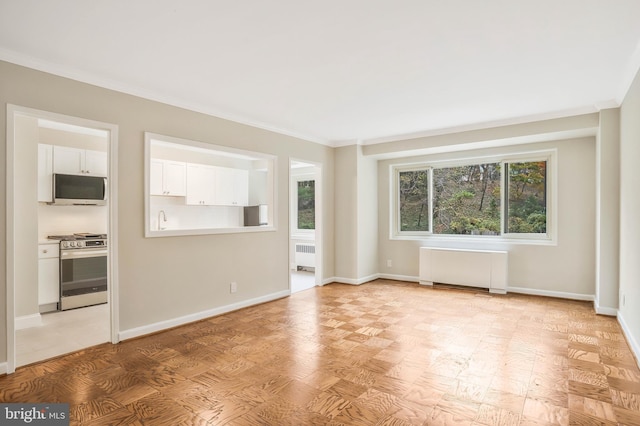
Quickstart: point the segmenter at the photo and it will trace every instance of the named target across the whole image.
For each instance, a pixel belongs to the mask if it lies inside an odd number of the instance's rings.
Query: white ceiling
[[[366,144],[412,136],[596,111],[600,107],[618,106],[640,64],[640,0],[287,0],[179,0],[55,0],[0,0],[0,59],[106,87],[334,146],[356,141]]]

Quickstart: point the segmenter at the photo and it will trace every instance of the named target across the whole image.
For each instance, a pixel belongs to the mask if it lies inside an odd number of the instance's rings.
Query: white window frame
[[[557,204],[555,196],[556,192],[556,180],[557,172],[555,166],[556,151],[538,155],[518,155],[507,158],[502,161],[502,169],[503,173],[501,181],[501,236],[506,239],[526,241],[555,241],[556,219],[556,208]],[[507,216],[507,204],[505,187],[507,180],[506,169],[505,165],[508,163],[537,162],[535,161],[546,161],[546,174],[545,178],[546,190],[546,233],[505,233],[505,220]]]
[[[520,244],[526,244],[557,245],[557,148],[537,151],[529,151],[510,154],[486,156],[478,156],[449,160],[441,160],[393,164],[389,165],[390,189],[390,232],[389,239],[394,240],[410,240],[449,241],[506,242]],[[501,163],[501,177],[500,181],[501,195],[501,230],[500,235],[490,236],[439,234],[433,234],[433,169],[486,163]],[[505,233],[505,225],[504,221],[507,206],[505,200],[505,163],[530,162],[534,161],[546,161],[546,218],[547,222],[546,233],[542,234],[535,233]],[[400,231],[400,202],[399,179],[400,172],[429,170],[429,231]]]
[[[392,192],[395,192],[395,198],[392,194],[392,213],[395,208],[395,212],[392,215],[392,233],[398,236],[424,237],[432,235],[432,217],[433,213],[432,208],[433,178],[433,167],[421,164],[419,165],[404,164],[396,167],[392,166],[394,170],[392,174]],[[429,175],[428,177],[429,187],[428,215],[429,231],[401,231],[400,210],[400,204],[399,177],[401,172],[406,172],[408,171],[428,171]]]

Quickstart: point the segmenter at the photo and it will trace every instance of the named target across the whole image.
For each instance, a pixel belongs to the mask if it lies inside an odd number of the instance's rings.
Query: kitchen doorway
[[[118,343],[117,265],[117,167],[113,159],[117,158],[118,129],[116,125],[12,105],[7,105],[7,269],[6,273],[7,293],[7,373],[13,373],[15,368],[105,342]],[[106,297],[88,307],[60,311],[60,286],[56,287],[56,278],[60,279],[60,249],[64,247],[60,239],[49,239],[48,235],[75,234],[79,240],[73,244],[75,248],[84,248],[87,233],[105,233],[106,277]],[[56,172],[72,175],[104,178],[104,204],[92,201],[82,206],[56,206],[55,194],[53,152],[59,147],[58,159],[73,160],[64,164],[65,167],[77,160],[85,168],[76,172]],[[54,167],[63,167],[59,162]]]
[[[291,293],[302,291],[322,284],[322,217],[320,213],[322,205],[322,170],[320,164],[299,160],[290,159],[290,248],[289,253],[290,287]]]

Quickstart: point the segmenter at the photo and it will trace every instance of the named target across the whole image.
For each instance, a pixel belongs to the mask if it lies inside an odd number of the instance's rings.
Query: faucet
[[[160,210],[158,214],[158,228],[159,230],[163,230],[167,227],[164,226],[161,226],[160,218],[162,215],[163,219],[163,221],[166,225],[167,219],[164,210]]]

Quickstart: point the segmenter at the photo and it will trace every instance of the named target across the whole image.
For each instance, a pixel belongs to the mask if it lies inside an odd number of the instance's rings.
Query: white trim
[[[604,307],[600,306],[597,296],[594,296],[594,309],[596,313],[596,314],[616,317],[619,314],[618,309],[609,307]]]
[[[416,240],[428,243],[435,241],[446,241],[456,243],[462,243],[475,242],[483,244],[502,244],[541,245],[556,246],[558,242],[558,232],[557,228],[558,218],[558,192],[557,165],[558,147],[536,150],[526,150],[499,154],[467,156],[433,160],[421,158],[389,164],[389,235],[389,240]],[[500,178],[500,197],[501,201],[500,220],[500,234],[490,236],[480,236],[456,234],[439,234],[433,233],[433,199],[435,191],[433,185],[433,171],[442,168],[458,167],[486,163],[500,163],[501,167]],[[545,161],[547,165],[546,182],[546,190],[547,232],[543,234],[504,233],[504,223],[507,205],[505,201],[505,163],[524,162],[530,161]],[[429,231],[400,231],[400,202],[399,177],[401,172],[429,170],[429,200],[428,207]]]
[[[5,197],[6,205],[6,276],[5,280],[6,290],[6,362],[6,370],[7,374],[13,373],[15,369],[16,350],[15,345],[15,256],[14,250],[15,246],[15,237],[14,226],[15,222],[14,201],[15,196],[14,191],[14,174],[15,118],[18,109],[12,105],[8,104],[6,116],[6,193]]]
[[[261,121],[222,111],[211,106],[181,98],[149,91],[141,87],[97,76],[78,69],[27,56],[21,53],[6,49],[0,48],[0,59],[14,64],[97,86],[103,88],[170,105],[176,107],[212,116],[272,132],[328,146],[333,146],[330,141],[316,135],[306,134],[272,125]]]
[[[507,291],[511,293],[515,293],[531,295],[557,298],[574,300],[587,301],[594,301],[594,295],[590,294],[581,294],[577,293],[561,292],[548,290],[534,289],[530,288],[514,287],[508,286]]]
[[[337,278],[335,277],[330,277],[325,279],[321,282],[320,286],[323,286],[331,284],[336,282]]]
[[[516,287],[507,287],[505,294],[510,292],[515,293],[548,297],[567,299],[571,300],[594,301],[594,296],[592,295],[544,290]],[[325,284],[336,283],[358,285],[378,279],[384,279],[400,281],[413,282],[425,285],[419,281],[419,277],[413,276],[386,274],[375,274],[368,277],[358,279],[354,279],[338,277],[334,277],[326,281]],[[608,308],[604,308],[602,314],[611,315],[603,312],[609,312]]]
[[[380,274],[372,274],[372,275],[365,277],[355,279],[349,278],[339,277],[335,277],[333,278],[333,282],[344,284],[356,285],[360,285],[377,279],[380,278]]]
[[[119,322],[119,273],[118,252],[119,239],[118,216],[118,153],[119,127],[116,125],[109,125],[109,134],[108,173],[109,207],[108,240],[108,245],[109,267],[108,274],[110,321],[110,325],[111,343],[115,344],[119,342],[118,332],[120,327]]]
[[[640,369],[640,346],[634,337],[625,320],[622,312],[618,311],[617,319],[620,325],[629,345],[631,350],[635,356],[636,362]]]
[[[72,116],[10,104],[7,104],[6,135],[7,156],[6,203],[6,247],[7,269],[6,277],[7,305],[7,374],[15,373],[16,357],[15,347],[16,343],[15,332],[16,328],[15,307],[15,235],[14,176],[15,160],[14,156],[15,136],[14,123],[15,117],[19,115],[58,122],[71,125],[102,130],[109,133],[109,150],[108,154],[109,168],[108,185],[109,195],[109,236],[108,253],[110,312],[111,343],[118,343],[119,314],[118,279],[118,254],[117,187],[118,177],[117,156],[118,126],[113,124],[80,117]]]
[[[119,335],[120,340],[126,340],[165,330],[204,319],[216,316],[259,304],[268,302],[290,296],[291,294],[290,290],[286,290],[259,297],[195,313],[135,328],[121,331]]]
[[[584,106],[562,110],[489,121],[473,124],[467,124],[443,128],[439,128],[421,131],[360,140],[347,141],[349,145],[359,144],[365,146],[404,141],[422,138],[428,138],[469,132],[480,132],[487,129],[497,129],[544,121],[568,119],[578,116],[593,114],[599,112],[598,105],[588,105]],[[537,132],[531,135],[523,136],[509,136],[495,140],[482,140],[478,142],[465,143],[462,149],[483,148],[515,144],[523,144],[561,138],[585,137],[584,128],[564,131],[560,130],[550,132]],[[442,149],[461,150],[460,145],[453,147],[437,147],[433,152],[443,152]],[[593,130],[589,130],[589,135],[594,135]],[[334,146],[346,146],[335,143]],[[609,101],[606,105],[612,105]]]
[[[260,152],[246,150],[227,146],[210,144],[202,141],[180,138],[149,132],[144,132],[144,238],[170,237],[179,236],[263,232],[277,231],[278,206],[276,202],[278,193],[277,176],[277,156]],[[194,228],[163,230],[152,230],[150,214],[151,206],[150,183],[151,147],[152,143],[184,150],[200,152],[215,156],[259,160],[265,160],[268,164],[267,192],[266,196],[268,208],[269,224],[265,226],[217,228]]]
[[[26,315],[15,318],[15,329],[20,330],[33,327],[37,327],[42,325],[42,320],[40,312],[35,314]]]
[[[388,274],[380,273],[382,274],[378,274],[378,278],[383,279],[399,281],[410,282],[419,283],[420,281],[418,276],[396,275],[398,274]]]

